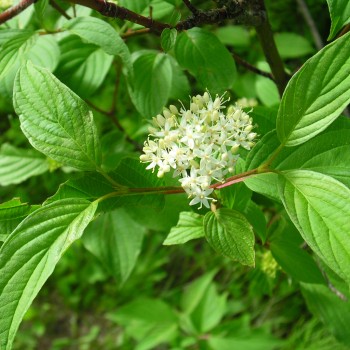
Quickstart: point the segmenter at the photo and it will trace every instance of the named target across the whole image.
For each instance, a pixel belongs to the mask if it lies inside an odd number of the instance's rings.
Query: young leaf
[[[280,141],[287,146],[295,146],[305,142],[318,134],[334,121],[350,102],[350,77],[348,69],[350,62],[350,32],[327,46],[307,61],[304,65],[292,78],[288,84],[282,98],[277,119],[277,133]]]
[[[167,52],[173,48],[174,47],[177,35],[177,30],[173,28],[174,29],[171,29],[167,28],[163,30],[161,36],[161,45],[164,51]]]
[[[101,152],[92,113],[83,101],[56,78],[48,70],[28,64],[21,68],[16,77],[14,89],[14,103],[15,111],[19,116],[22,130],[34,148],[63,164],[83,170],[95,170],[101,163]]]
[[[161,112],[169,97],[171,89],[172,75],[172,67],[169,59],[166,54],[153,52],[145,52],[136,59],[134,63],[134,78],[132,82],[133,87],[130,91],[133,102],[136,108],[143,117],[150,118],[154,117],[157,113]]]
[[[86,227],[93,217],[97,206],[97,202],[91,203],[85,200],[76,199],[58,201],[43,207],[30,214],[9,236],[0,249],[0,312],[1,316],[0,331],[0,347],[4,350],[10,350],[15,334],[24,315],[31,303],[53,271],[55,266],[65,251],[75,240],[79,239]]]
[[[195,28],[182,32],[177,38],[175,46],[175,55],[180,65],[184,68],[189,70],[191,74],[195,76],[198,80],[202,87],[207,88],[212,92],[222,92],[232,87],[233,82],[236,74],[236,69],[234,60],[230,53],[214,34],[200,28]]]
[[[163,243],[165,245],[181,244],[185,243],[190,240],[199,238],[204,237],[203,216],[195,213],[189,212],[181,212],[180,215],[179,220],[176,226],[171,229],[167,237]]]
[[[121,208],[105,214],[93,221],[84,234],[83,239],[83,243],[86,248],[101,261],[104,266],[113,274],[118,281],[122,284],[127,280],[134,267],[140,252],[145,229],[134,221],[130,217],[126,210]]]
[[[350,3],[349,1],[337,0],[327,0],[328,5],[331,19],[331,26],[330,33],[327,40],[332,40],[341,29],[344,26],[350,22]]]
[[[108,54],[121,57],[124,63],[130,72],[132,71],[132,67],[129,49],[122,39],[110,24],[98,18],[92,17],[76,17],[66,22],[64,26],[67,29],[72,33],[77,35],[82,38],[86,42],[99,46]]]
[[[292,221],[295,225],[306,242],[315,253],[320,256],[329,267],[350,284],[350,242],[349,238],[350,232],[350,189],[331,177],[319,173],[306,170],[295,170],[293,171],[288,171],[279,176],[279,192],[283,203]]]
[[[254,266],[255,261],[254,242],[254,234],[251,225],[243,215],[236,211],[225,208],[221,208],[213,212],[208,212],[204,218],[204,228],[205,236],[211,246],[219,253],[233,260],[239,261],[242,265]]]
[[[39,153],[33,150],[20,149],[15,147],[8,144],[3,144],[0,150],[0,186],[6,186],[10,184],[17,184],[24,181],[30,177],[34,176],[39,175],[47,171],[49,166],[47,160]]]

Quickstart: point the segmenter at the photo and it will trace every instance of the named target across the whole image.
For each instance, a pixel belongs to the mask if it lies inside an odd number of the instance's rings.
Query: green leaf
[[[216,35],[223,44],[233,46],[235,49],[240,48],[248,48],[250,44],[250,35],[248,29],[242,26],[237,26],[228,25],[220,27],[215,31]]]
[[[190,319],[193,325],[196,329],[199,334],[203,334],[208,332],[217,326],[227,311],[227,295],[225,294],[219,295],[216,288],[215,284],[211,282],[207,287],[199,303],[196,307],[191,314]]]
[[[169,58],[164,53],[148,52],[143,52],[134,62],[134,78],[132,82],[134,90],[130,91],[133,102],[136,108],[143,117],[150,118],[161,112],[169,97],[171,89],[172,77],[172,68]]]
[[[108,318],[115,320],[119,324],[123,325],[127,334],[137,340],[137,345],[133,348],[136,350],[142,350],[155,349],[159,344],[171,342],[178,332],[177,318],[176,315],[169,305],[159,299],[143,298],[139,298],[126,305],[119,308],[115,314],[109,314]]]
[[[163,243],[165,245],[181,244],[185,243],[190,240],[199,238],[204,237],[203,216],[195,213],[185,211],[187,212],[181,212],[180,215],[179,220],[176,226],[171,229],[167,237]]]
[[[83,43],[79,37],[75,36],[69,36],[60,41],[61,59],[55,74],[59,79],[81,97],[88,97],[95,93],[104,81],[109,70],[114,57],[106,53],[96,45]]]
[[[190,94],[191,89],[190,88],[189,80],[184,72],[180,67],[177,62],[172,56],[167,56],[170,60],[171,65],[172,69],[172,76],[171,89],[169,94],[169,98],[175,100],[179,100],[177,99],[183,100],[187,99]]]
[[[236,73],[236,69],[234,60],[230,53],[214,34],[199,28],[195,28],[182,32],[178,37],[175,46],[175,55],[180,65],[184,68],[189,70],[192,75],[196,78],[203,88],[207,88],[213,93],[220,92],[232,88]]]
[[[330,33],[327,40],[329,40],[333,39],[336,35],[342,28],[344,26],[350,22],[350,4],[348,1],[340,0],[327,0],[328,5],[331,19],[331,26]]]
[[[224,206],[231,209],[235,209],[241,212],[244,212],[248,205],[250,201],[252,195],[252,191],[243,183],[239,183],[220,189],[220,194],[222,202]]]
[[[266,334],[258,334],[256,335],[250,335],[245,338],[243,336],[235,337],[225,337],[213,336],[209,338],[208,342],[211,350],[230,350],[234,349],[255,350],[262,350],[260,349],[269,350],[277,349],[279,345],[281,345],[282,341],[274,338],[270,335]]]
[[[161,34],[161,45],[164,51],[167,52],[170,50],[174,47],[177,35],[177,30],[173,28],[174,29],[171,29],[167,28],[163,30]]]
[[[254,236],[252,227],[245,217],[240,212],[225,208],[221,208],[213,212],[209,212],[205,215],[204,222],[204,226],[205,236],[211,246],[219,253],[233,260],[239,261],[242,265],[254,266],[255,261],[254,242]]]
[[[53,271],[55,266],[68,247],[81,236],[85,228],[92,219],[97,206],[97,202],[91,203],[85,200],[75,199],[69,199],[56,202],[38,209],[27,217],[9,236],[0,249],[0,271],[1,275],[0,286],[0,312],[2,320],[0,324],[0,344],[2,349],[6,350],[10,349],[18,327],[24,315],[31,303]]]
[[[298,232],[293,225],[282,218],[278,223],[270,239],[270,247],[272,255],[278,263],[287,273],[298,281],[302,282],[322,284],[325,282],[321,272],[312,257],[308,254],[306,250],[302,249],[303,240]]]
[[[287,59],[302,57],[309,54],[313,53],[315,50],[311,45],[308,40],[304,37],[295,33],[283,32],[285,33],[278,33],[274,35],[275,42],[279,53],[282,58]]]
[[[350,281],[350,223],[349,219],[350,215],[350,189],[331,177],[319,173],[306,170],[286,171],[284,174],[279,176],[279,190],[281,198],[289,216],[310,248],[334,271],[341,277],[349,283]]]
[[[40,36],[35,43],[31,48],[28,53],[28,60],[32,61],[33,64],[42,67],[46,68],[51,71],[51,72],[55,70],[59,61],[61,52],[57,42],[53,36],[46,35],[44,36]]]
[[[264,213],[260,207],[254,202],[250,201],[244,212],[244,216],[245,215],[247,219],[253,227],[254,231],[258,236],[261,239],[262,243],[265,243],[267,238],[267,230],[266,228],[267,224],[266,219]]]
[[[210,284],[218,270],[213,270],[209,272],[198,278],[190,284],[182,295],[181,302],[181,308],[184,313],[188,315],[192,313],[196,309],[203,297]]]
[[[283,95],[278,113],[277,122],[277,133],[281,142],[288,146],[295,146],[305,142],[318,134],[334,121],[350,102],[350,76],[348,70],[348,66],[350,63],[350,32],[332,43],[328,45],[307,61],[303,66],[292,78],[289,82]]]
[[[102,215],[94,221],[89,226],[83,237],[83,243],[86,248],[101,261],[104,266],[111,272],[118,281],[122,284],[127,280],[134,267],[141,250],[142,242],[145,233],[145,229],[133,220],[125,209],[121,208]]]
[[[42,22],[44,17],[45,12],[49,3],[49,0],[39,0],[34,3],[34,6],[35,12],[40,22]]]
[[[10,39],[6,36],[8,40],[4,42],[1,47],[0,54],[0,80],[4,78],[14,65],[18,64],[19,61],[24,60],[26,56],[25,56],[38,38],[38,36],[35,32],[31,31],[23,30],[14,35]]]
[[[48,70],[28,64],[22,67],[16,77],[14,91],[14,103],[15,111],[19,116],[22,130],[34,148],[62,164],[74,167],[83,170],[94,170],[100,165],[101,152],[92,113],[83,101],[56,78]]]
[[[115,56],[119,56],[130,72],[132,71],[132,67],[129,49],[120,36],[110,24],[98,18],[92,17],[78,17],[70,20],[65,23],[64,28],[68,29],[72,33],[77,35],[82,38],[85,42],[93,44],[98,46],[108,54]]]
[[[20,149],[15,147],[8,144],[2,144],[0,151],[0,186],[6,186],[10,184],[16,184],[20,183],[33,176],[39,175],[47,171],[49,167],[48,163],[45,158],[43,158],[41,154],[33,150]]]
[[[340,298],[327,287],[323,285],[301,283],[302,293],[307,303],[308,307],[313,314],[322,320],[322,321],[338,340],[347,346],[350,344],[350,335],[349,331],[350,315],[350,306],[348,301],[341,300]]]
[[[255,87],[257,96],[264,105],[270,107],[279,104],[280,100],[280,96],[276,85],[271,79],[258,75],[255,79]],[[263,61],[259,61],[256,67],[266,72],[271,72],[270,68],[267,62]]]

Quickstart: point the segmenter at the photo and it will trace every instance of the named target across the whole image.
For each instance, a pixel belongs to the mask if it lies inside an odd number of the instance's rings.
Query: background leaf
[[[209,212],[205,215],[204,222],[204,226],[205,236],[211,246],[219,253],[233,260],[239,261],[241,264],[246,265],[253,266],[255,262],[254,243],[254,234],[251,226],[245,217],[240,212],[225,208],[221,208],[213,212]]]
[[[20,149],[15,147],[8,144],[2,144],[0,151],[0,186],[6,186],[10,184],[17,184],[24,181],[32,176],[36,176],[48,171],[49,165],[46,159],[39,153],[33,150]]]
[[[111,25],[101,19],[93,17],[78,17],[72,19],[65,23],[64,27],[68,29],[72,33],[81,37],[84,41],[98,46],[108,54],[121,57],[124,64],[125,64],[129,71],[132,71],[132,67],[129,49],[128,48],[120,36]]]
[[[83,170],[94,170],[100,165],[101,152],[92,113],[83,101],[56,78],[47,70],[29,64],[20,69],[15,82],[14,101],[15,109],[20,118],[22,130],[34,148],[63,164]]]
[[[183,32],[178,37],[175,46],[175,54],[178,61],[182,67],[189,70],[191,74],[195,77],[203,88],[207,88],[211,93],[222,92],[232,87],[236,73],[236,69],[234,60],[230,53],[214,34],[200,28],[193,28]]]
[[[99,47],[95,45],[83,43],[79,37],[75,36],[69,36],[60,41],[60,49],[62,53],[60,62],[55,74],[59,79],[81,97],[88,97],[95,93],[105,79],[113,60],[113,56],[106,53]]]
[[[10,349],[19,324],[32,301],[53,271],[55,266],[67,248],[77,239],[81,236],[85,228],[91,220],[97,207],[97,203],[91,203],[85,200],[75,199],[70,199],[56,202],[41,208],[29,215],[10,235],[0,249],[0,270],[1,274],[0,287],[0,312],[2,319],[0,326],[0,343],[2,348],[8,350]]]
[[[302,57],[309,54],[313,53],[315,51],[308,40],[304,37],[295,33],[290,32],[284,32],[282,33],[278,33],[274,35],[275,42],[279,53],[282,58],[293,58]]]
[[[306,170],[295,170],[286,172],[279,176],[279,190],[281,198],[289,216],[310,248],[335,272],[349,283],[350,281],[350,242],[349,238],[350,232],[350,189],[334,179],[328,176],[318,173]]]
[[[307,61],[303,66],[292,78],[289,82],[283,95],[277,117],[277,133],[280,141],[288,146],[296,146],[310,139],[318,134],[334,121],[344,109],[350,101],[350,77],[348,67],[350,63],[350,32],[332,43],[328,45]],[[321,80],[316,76],[322,76]]]
[[[121,208],[102,215],[92,222],[84,234],[83,239],[83,243],[86,248],[102,262],[106,269],[110,271],[120,284],[123,284],[128,278],[134,267],[141,250],[142,242],[145,233],[145,229],[133,220],[125,209]]]
[[[177,35],[177,30],[173,28],[174,29],[171,29],[167,28],[163,30],[161,34],[161,44],[164,51],[167,52],[173,48],[174,47]]]
[[[136,108],[143,117],[150,118],[161,112],[169,97],[171,89],[172,77],[172,68],[169,59],[165,54],[153,52],[143,52],[134,62],[134,78],[132,82],[133,87],[130,91],[133,102]]]

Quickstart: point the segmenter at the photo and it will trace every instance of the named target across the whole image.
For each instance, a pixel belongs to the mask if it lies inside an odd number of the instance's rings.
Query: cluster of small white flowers
[[[240,146],[248,150],[253,146],[256,133],[252,132],[252,118],[237,105],[229,107],[224,114],[225,105],[224,95],[213,100],[209,93],[206,93],[192,97],[189,111],[183,105],[180,111],[173,105],[164,109],[163,114],[153,118],[153,126],[149,128],[150,136],[144,145],[143,153],[140,157],[141,162],[150,163],[146,169],[154,169],[158,167],[157,177],[161,177],[166,173],[173,169],[174,177],[179,176],[181,185],[191,199],[190,205],[200,204],[200,209],[203,205],[209,208],[210,195],[214,189],[210,187],[212,181],[223,182],[226,175],[234,172],[235,165],[239,156],[237,152]]]

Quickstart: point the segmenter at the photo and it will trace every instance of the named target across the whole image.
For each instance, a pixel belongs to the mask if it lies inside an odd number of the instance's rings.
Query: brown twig
[[[239,64],[243,66],[249,70],[255,73],[270,79],[274,82],[274,78],[272,74],[268,72],[266,72],[252,65],[248,62],[243,59],[238,55],[234,52],[231,51],[232,54],[237,64]]]
[[[190,11],[195,15],[200,11],[195,7],[193,6],[189,0],[183,0],[183,2]]]
[[[70,19],[72,18],[53,0],[50,0],[49,2],[52,7],[56,10],[64,17],[69,20]]]
[[[146,34],[150,32],[150,29],[148,28],[141,28],[143,29],[135,30],[129,30],[121,35],[122,38],[125,39],[135,36]]]
[[[137,151],[142,151],[142,146],[128,136],[124,128],[121,124],[116,116],[117,108],[117,98],[119,89],[121,72],[121,65],[119,65],[115,64],[116,72],[116,77],[113,94],[112,97],[112,103],[111,108],[107,111],[104,110],[95,105],[89,101],[86,101],[88,105],[100,113],[108,117],[115,125],[125,136],[126,141],[132,144]]]
[[[318,50],[322,49],[324,45],[323,41],[320,35],[314,20],[313,19],[305,1],[306,0],[296,0],[298,4],[299,9],[305,21],[309,28],[314,41],[315,45]]]
[[[269,65],[280,95],[282,96],[289,79],[289,77],[285,71],[284,67],[283,62],[278,52],[275,42],[270,24],[267,15],[265,20],[262,24],[255,26],[256,31],[266,59]],[[264,0],[257,0],[261,8],[265,10]]]
[[[33,4],[36,0],[21,0],[17,5],[13,6],[1,13],[0,14],[0,24],[2,24],[11,19],[17,15],[22,12],[28,7]]]

